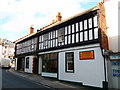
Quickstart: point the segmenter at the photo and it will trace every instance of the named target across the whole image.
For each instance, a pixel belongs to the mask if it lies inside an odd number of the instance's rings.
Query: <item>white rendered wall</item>
[[[32,73],[33,67],[33,57],[35,56],[26,56],[25,59],[25,72],[30,73]],[[29,68],[26,68],[26,58],[29,57]]]
[[[120,49],[117,47],[119,46],[118,43],[120,42],[118,42],[120,39],[120,30],[118,33],[118,25],[120,25],[120,21],[118,24],[118,13],[120,15],[118,12],[120,9],[120,8],[118,9],[118,3],[120,0],[110,0],[106,1],[104,5],[105,5],[106,17],[107,25],[108,29],[107,29],[109,40],[109,49],[113,51],[114,52],[120,52]],[[119,6],[120,7],[120,4]]]
[[[84,46],[86,47],[82,46],[82,48],[78,49],[74,49],[76,48],[72,49],[71,47],[71,51],[70,50],[69,48],[69,51],[67,50],[64,51],[63,49],[62,52],[59,53],[59,76],[58,76],[60,81],[61,80],[69,81],[82,83],[84,85],[97,87],[101,87],[102,89],[103,85],[103,81],[105,81],[104,70],[104,61],[103,57],[101,53],[101,50],[99,46],[97,47],[93,47],[92,45],[88,45],[88,47]],[[74,73],[71,73],[65,72],[65,53],[68,52],[74,52]],[[79,52],[84,51],[88,51],[90,50],[94,50],[95,59],[91,60],[80,60],[79,57]]]
[[[104,61],[102,56],[101,53],[100,45],[98,44],[93,44],[89,45],[79,46],[77,47],[69,48],[51,51],[39,53],[40,54],[44,54],[56,52],[59,52],[59,56],[58,54],[59,59],[58,64],[59,62],[58,68],[59,70],[58,75],[58,79],[61,80],[76,82],[83,83],[83,85],[93,86],[98,87],[102,87],[102,81],[105,81],[104,70]],[[74,66],[75,72],[73,73],[66,73],[65,70],[65,52],[74,52]],[[87,51],[90,50],[94,50],[95,55],[95,59],[93,60],[79,60],[79,52],[82,51]],[[55,75],[51,73],[42,73],[42,76],[52,77],[50,76],[54,77]],[[57,77],[57,74],[56,75]]]

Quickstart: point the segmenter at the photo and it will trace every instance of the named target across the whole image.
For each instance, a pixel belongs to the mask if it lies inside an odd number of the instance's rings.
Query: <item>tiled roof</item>
[[[41,29],[36,32],[38,32],[42,30],[42,31],[49,28],[53,27],[60,24],[72,19],[82,15],[84,14],[98,9],[98,7],[96,6],[94,7],[82,12],[83,13],[79,13],[75,15],[61,21],[51,21],[53,22],[41,28],[39,28]],[[13,42],[15,42],[16,43],[22,40],[24,40],[24,39],[29,37],[37,33],[31,33],[33,34],[29,34],[25,36],[24,36],[19,39]]]
[[[96,6],[94,7],[82,12],[83,13],[79,13],[75,15],[61,21],[56,21],[41,28],[39,28],[41,29],[37,31],[39,31],[47,29],[55,26],[65,22],[72,19],[82,15],[89,12],[97,10],[99,8]]]
[[[18,39],[14,41],[16,43],[22,40],[24,40],[24,39],[29,37],[37,33],[31,33],[33,34],[29,34]]]

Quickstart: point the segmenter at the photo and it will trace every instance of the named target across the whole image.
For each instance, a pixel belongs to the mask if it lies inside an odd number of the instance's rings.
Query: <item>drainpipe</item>
[[[106,68],[106,63],[105,59],[107,58],[109,54],[108,50],[102,49],[101,48],[102,55],[104,59],[104,70],[105,82],[103,82],[103,88],[108,88],[107,75],[107,70],[106,72],[107,66]]]

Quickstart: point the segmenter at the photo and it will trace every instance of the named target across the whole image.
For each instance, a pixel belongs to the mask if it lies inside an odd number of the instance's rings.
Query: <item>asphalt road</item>
[[[5,89],[6,90],[5,88],[10,88],[8,90],[10,89],[11,90],[12,87],[14,90],[21,89],[19,88],[23,89],[21,90],[26,89],[24,90],[29,89],[31,90],[32,88],[33,90],[37,89],[42,90],[43,89],[47,90],[51,90],[51,89],[45,86],[35,83],[30,80],[26,79],[22,77],[17,76],[11,73],[6,70],[2,70],[2,86],[3,90]]]

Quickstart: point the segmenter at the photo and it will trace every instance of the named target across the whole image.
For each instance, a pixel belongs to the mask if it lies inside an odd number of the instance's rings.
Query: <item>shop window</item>
[[[26,60],[26,68],[29,68],[29,57],[27,57]]]
[[[49,54],[44,54],[43,57],[43,70],[42,68],[43,72],[56,73],[57,73],[57,60],[58,58],[57,53],[53,53]]]
[[[74,53],[72,52],[68,53],[65,54],[66,60],[66,72],[74,72]]]

